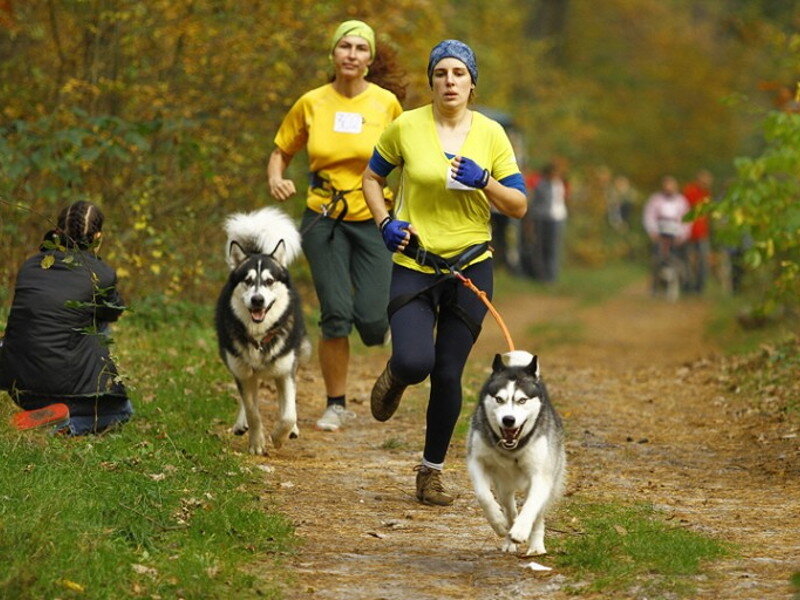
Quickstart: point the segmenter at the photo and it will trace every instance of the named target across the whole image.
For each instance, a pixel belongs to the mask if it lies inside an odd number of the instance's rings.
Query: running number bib
[[[464,184],[460,182],[453,178],[452,173],[451,167],[448,163],[446,174],[446,189],[468,191],[475,191],[476,188],[471,187]]]
[[[361,133],[364,119],[360,113],[337,111],[335,114],[334,127],[334,131],[341,133],[357,134]]]
[[[286,114],[274,138],[275,146],[290,156],[307,149],[309,171],[323,173],[333,187],[342,190],[355,190],[347,196],[348,210],[344,219],[348,221],[372,221],[372,216],[360,190],[363,173],[383,129],[403,111],[394,94],[372,83],[367,84],[366,90],[352,98],[342,96],[329,83],[304,93]],[[330,196],[309,185],[306,201],[308,208],[317,213],[323,212],[323,205],[330,201]],[[338,211],[334,210],[332,217],[338,217]]]

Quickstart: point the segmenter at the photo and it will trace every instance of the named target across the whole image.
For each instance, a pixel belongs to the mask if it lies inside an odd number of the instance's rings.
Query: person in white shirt
[[[533,197],[529,210],[529,214],[533,221],[533,233],[534,233],[532,262],[534,279],[544,282],[556,282],[559,276],[565,228],[568,214],[566,200],[567,196],[565,183],[556,165],[550,163],[542,169],[542,177],[533,192]]]
[[[683,218],[690,209],[690,205],[687,199],[680,193],[677,180],[670,175],[663,177],[661,184],[661,190],[651,195],[645,205],[643,213],[643,225],[650,239],[657,245],[663,235],[671,236],[678,245],[682,245],[688,240],[691,233],[691,222],[683,222]]]

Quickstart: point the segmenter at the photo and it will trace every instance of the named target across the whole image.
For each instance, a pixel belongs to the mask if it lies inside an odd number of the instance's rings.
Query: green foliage
[[[763,22],[789,23],[796,10],[732,0],[714,6],[689,0],[612,0],[596,11],[591,3],[565,3],[558,27],[539,27],[543,2],[401,0],[391,3],[314,1],[243,3],[230,0],[198,0],[193,2],[112,0],[100,3],[55,0],[51,2],[13,2],[0,15],[0,207],[0,302],[22,258],[31,253],[60,206],[82,198],[99,204],[107,214],[104,257],[120,269],[121,287],[130,296],[146,296],[155,289],[171,298],[206,299],[220,279],[221,222],[231,211],[253,209],[267,202],[265,167],[276,130],[288,107],[303,93],[329,78],[328,36],[338,20],[363,17],[375,26],[379,39],[395,47],[409,81],[406,108],[430,101],[424,66],[431,46],[445,37],[460,37],[476,48],[480,69],[477,103],[509,112],[526,136],[524,152],[534,168],[559,153],[583,171],[602,163],[648,186],[667,169],[683,176],[702,166],[725,169],[752,131],[750,119],[719,99],[752,91],[759,74],[783,76],[761,35]],[[302,212],[306,159],[301,154],[288,170],[301,192],[286,207],[295,218]],[[618,251],[597,241],[603,232],[588,228],[578,252],[583,259]]]
[[[767,272],[767,281],[762,293],[761,312],[769,314],[781,305],[796,306],[800,293],[800,206],[797,201],[800,194],[800,115],[775,111],[769,113],[764,122],[765,147],[760,155],[750,158],[741,158],[736,161],[737,176],[721,201],[706,208],[718,223],[720,239],[731,247],[746,246],[745,262],[752,269]]]
[[[340,19],[371,16],[371,4],[345,6],[337,2],[242,3],[212,0],[184,3],[162,0],[146,3],[117,0],[102,4],[81,2],[13,3],[6,27],[0,27],[0,250],[5,258],[0,267],[3,296],[21,260],[32,252],[62,205],[81,199],[95,202],[107,213],[104,257],[118,269],[122,293],[135,297],[157,289],[169,297],[204,299],[218,286],[222,267],[222,221],[230,212],[255,208],[267,202],[265,168],[275,132],[285,112],[301,93],[326,82],[330,69],[327,56],[330,31]],[[381,39],[403,47],[412,56],[424,56],[432,39],[440,36],[442,20],[436,4],[427,0],[404,0],[391,7],[378,29]],[[300,190],[305,176],[302,156],[290,168]],[[413,69],[412,82],[425,93],[425,69]],[[302,191],[286,208],[297,217],[304,203]],[[415,30],[418,22],[426,22],[426,39]]]
[[[630,589],[633,585],[644,587],[648,596],[691,592],[687,578],[698,573],[703,562],[728,555],[731,551],[721,543],[683,527],[667,524],[658,513],[648,506],[628,506],[571,502],[566,509],[577,521],[580,534],[566,538],[555,557],[558,564],[575,570],[581,578],[589,581],[588,589],[595,592]]]
[[[263,473],[248,456],[231,451],[238,439],[228,433],[226,425],[236,410],[231,392],[219,383],[228,377],[215,352],[207,308],[202,326],[196,324],[197,309],[187,309],[183,322],[176,313],[145,331],[126,318],[115,328],[121,371],[127,375],[136,415],[119,430],[104,435],[79,438],[51,437],[40,431],[18,432],[0,424],[0,551],[4,558],[0,567],[0,596],[10,598],[110,598],[159,597],[170,598],[276,597],[279,583],[255,574],[248,564],[278,561],[293,545],[291,524],[264,506]],[[0,404],[0,423],[8,423],[12,405],[6,396]]]
[[[609,165],[612,169],[632,175],[635,180],[651,185],[667,172],[677,176],[693,174],[699,165],[721,164],[730,148],[740,144],[741,134],[735,111],[719,102],[736,84],[744,56],[732,41],[714,34],[726,9],[684,10],[688,2],[649,0],[611,0],[599,10],[591,3],[572,3],[566,45],[566,68],[561,87],[553,87],[552,93],[561,94],[568,109],[558,117],[554,129],[562,138],[560,152],[589,163]]]
[[[199,122],[180,118],[133,122],[111,116],[92,116],[79,107],[71,107],[31,121],[13,120],[0,141],[0,217],[4,234],[0,239],[0,249],[7,258],[0,270],[0,276],[9,280],[24,257],[30,254],[45,231],[55,226],[55,217],[61,207],[79,199],[97,203],[107,215],[104,255],[118,270],[123,281],[135,273],[142,284],[161,280],[168,293],[178,293],[203,275],[207,266],[184,245],[187,236],[216,241],[221,235],[214,219],[201,220],[196,217],[197,207],[186,204],[181,198],[190,187],[202,189],[219,152],[205,141],[200,153]],[[161,276],[161,261],[168,255],[174,263],[169,273]]]

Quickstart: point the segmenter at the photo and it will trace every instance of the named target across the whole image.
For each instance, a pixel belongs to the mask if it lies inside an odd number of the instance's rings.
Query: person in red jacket
[[[703,293],[709,269],[710,245],[710,233],[709,220],[707,216],[700,216],[693,221],[691,232],[687,247],[687,252],[690,271],[689,292]],[[702,170],[697,173],[695,180],[684,187],[683,193],[692,208],[711,200],[711,189],[713,182],[713,175],[708,170]]]

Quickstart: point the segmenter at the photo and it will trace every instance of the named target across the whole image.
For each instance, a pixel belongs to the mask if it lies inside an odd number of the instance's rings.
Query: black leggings
[[[424,459],[432,463],[443,463],[462,405],[461,379],[465,364],[475,340],[472,331],[454,308],[455,304],[480,326],[488,309],[476,295],[456,279],[450,278],[396,310],[390,321],[393,347],[390,367],[393,374],[401,381],[409,385],[418,383],[430,376],[431,389],[427,412]],[[389,298],[420,291],[441,277],[419,272],[394,264]],[[463,274],[491,298],[493,289],[492,260],[488,259],[464,269]]]

